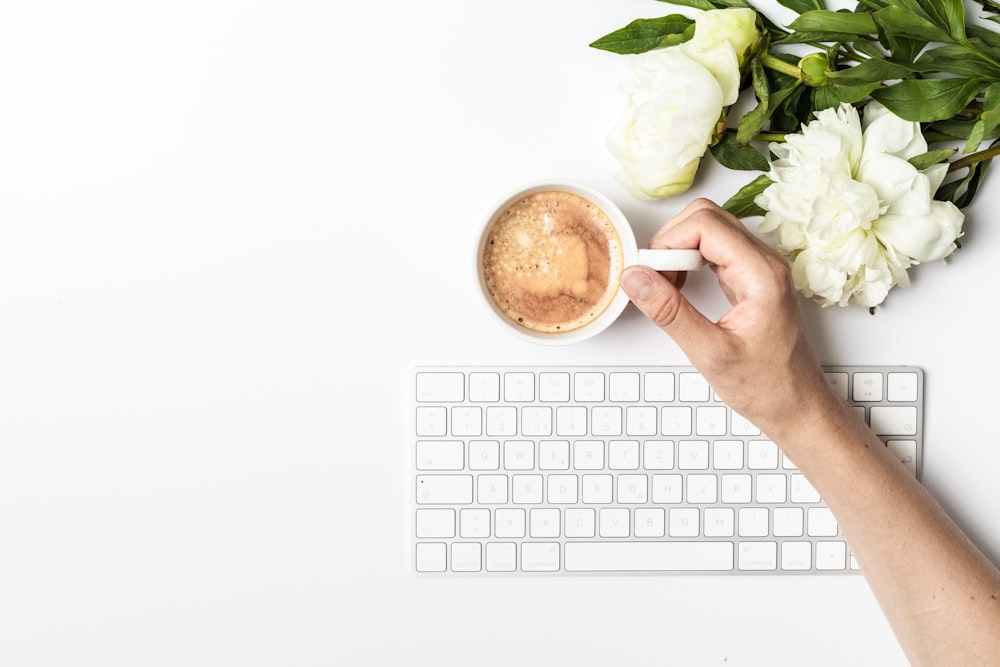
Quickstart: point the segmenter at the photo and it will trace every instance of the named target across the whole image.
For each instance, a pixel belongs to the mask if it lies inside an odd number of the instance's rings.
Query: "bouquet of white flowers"
[[[609,134],[609,149],[622,166],[618,178],[634,196],[648,200],[675,195],[689,188],[706,151],[727,168],[763,172],[725,202],[725,208],[740,216],[764,215],[760,230],[774,234],[775,245],[790,257],[797,289],[824,305],[858,304],[872,309],[883,302],[892,286],[908,284],[907,270],[915,264],[945,259],[956,249],[965,218],[961,210],[975,198],[988,163],[1000,150],[1000,34],[984,26],[989,20],[1000,21],[1000,2],[979,0],[988,21],[968,21],[962,0],[860,0],[853,11],[828,9],[824,0],[777,0],[798,16],[786,26],[779,26],[744,0],[663,0],[695,10],[693,18],[678,14],[636,21],[593,42],[591,46],[633,57],[636,76],[626,88],[626,116]],[[737,116],[732,107],[742,93],[755,96],[749,110]]]

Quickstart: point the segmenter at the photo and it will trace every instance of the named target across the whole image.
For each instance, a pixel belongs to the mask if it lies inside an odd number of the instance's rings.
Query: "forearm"
[[[845,403],[830,400],[813,419],[799,420],[799,426],[780,432],[776,441],[812,483],[837,518],[861,568],[913,665],[1000,665],[1000,573],[953,522],[931,496]]]

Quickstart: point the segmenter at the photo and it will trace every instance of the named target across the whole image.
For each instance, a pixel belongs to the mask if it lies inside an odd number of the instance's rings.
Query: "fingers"
[[[651,268],[642,266],[634,266],[626,269],[622,274],[621,283],[623,289],[633,303],[656,325],[672,337],[694,363],[700,358],[702,350],[711,349],[721,332],[716,326],[691,305],[674,284]]]

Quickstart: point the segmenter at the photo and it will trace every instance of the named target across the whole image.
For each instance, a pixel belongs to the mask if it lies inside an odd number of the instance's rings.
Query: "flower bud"
[[[825,54],[819,53],[812,53],[802,58],[798,64],[801,80],[808,86],[816,88],[823,87],[829,83],[828,74],[831,70],[828,58]]]

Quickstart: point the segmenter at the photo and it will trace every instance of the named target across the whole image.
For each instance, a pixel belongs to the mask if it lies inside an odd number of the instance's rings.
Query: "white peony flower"
[[[770,145],[775,157],[768,176],[774,182],[754,201],[767,212],[759,230],[775,233],[777,247],[789,255],[795,284],[802,293],[824,305],[855,303],[869,308],[881,304],[892,287],[909,285],[907,269],[914,264],[944,259],[956,248],[955,241],[962,235],[963,213],[952,203],[933,200],[948,168],[943,164],[919,171],[907,160],[928,151],[918,123],[903,121],[877,102],[870,102],[865,109],[863,126],[855,107],[848,104],[816,112],[816,119],[803,127],[801,134],[788,135],[785,142]]]
[[[687,190],[693,182],[700,160],[714,136],[722,114],[723,92],[715,77],[705,67],[674,48],[652,50],[632,57],[635,78],[623,88],[627,98],[625,118],[610,131],[607,147],[622,166],[617,179],[638,199],[650,199],[667,197]]]
[[[742,76],[741,68],[758,47],[762,35],[757,27],[757,13],[751,8],[729,8],[700,12],[695,15],[695,32],[690,40],[681,44],[676,48],[703,65],[713,74],[723,90],[723,105],[732,105],[738,98]]]
[[[757,28],[757,12],[745,7],[699,12],[695,18],[695,32],[690,40],[678,45],[631,56],[635,78],[622,89],[626,96],[625,119],[612,129],[608,138],[609,149],[622,167],[617,179],[638,199],[654,199],[668,197],[687,190],[692,184],[701,159],[724,122],[723,107],[733,104],[739,95],[742,66],[759,45],[761,34]]]

